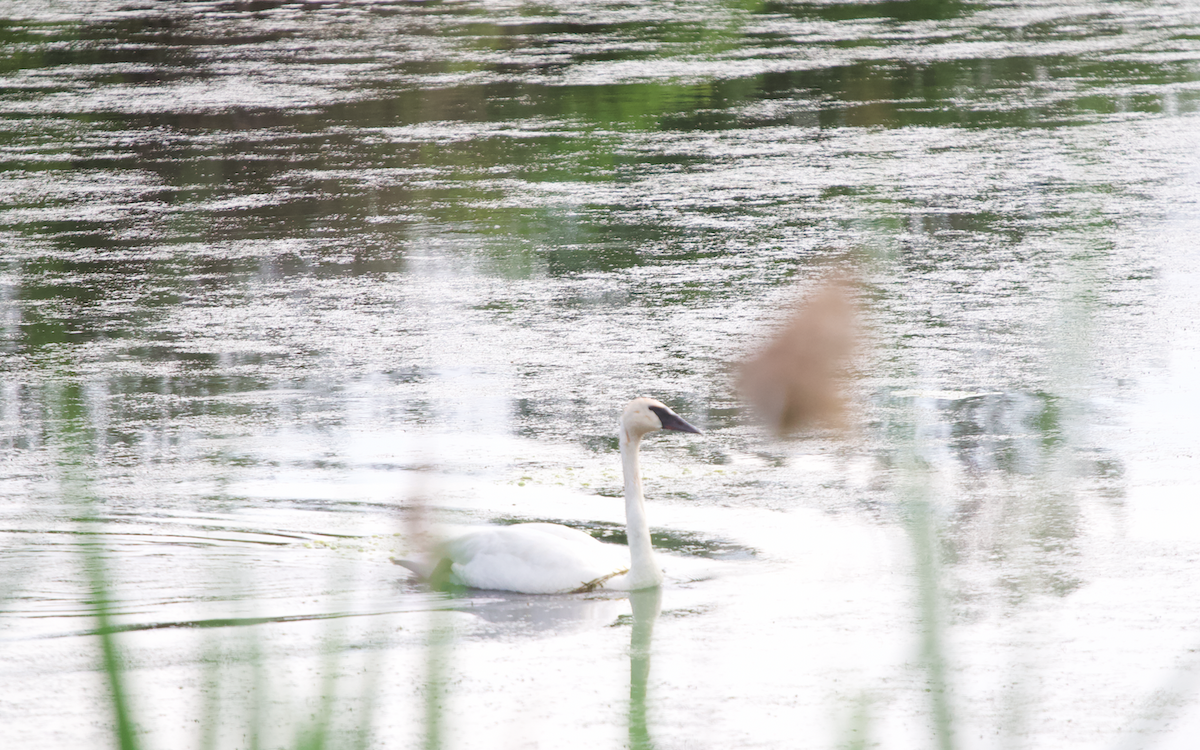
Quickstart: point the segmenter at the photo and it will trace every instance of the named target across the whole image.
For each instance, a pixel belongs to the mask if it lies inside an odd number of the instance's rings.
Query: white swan
[[[642,436],[661,429],[695,433],[701,432],[662,403],[651,398],[638,398],[626,405],[620,421],[620,450],[623,468],[628,548],[603,543],[584,532],[558,524],[532,523],[482,529],[449,540],[438,546],[432,564],[401,560],[395,561],[434,583],[535,594],[576,593],[601,589],[630,591],[658,587],[664,577],[654,558],[644,505],[638,457]]]

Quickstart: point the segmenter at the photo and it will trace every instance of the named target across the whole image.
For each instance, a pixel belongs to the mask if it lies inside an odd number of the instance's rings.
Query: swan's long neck
[[[662,582],[662,573],[654,559],[649,529],[645,511],[639,462],[640,435],[631,434],[623,428],[620,437],[620,449],[623,467],[627,528],[627,539],[632,563],[627,578],[631,590],[657,586]]]

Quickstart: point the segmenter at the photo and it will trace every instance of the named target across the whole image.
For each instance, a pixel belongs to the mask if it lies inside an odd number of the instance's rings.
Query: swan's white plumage
[[[439,544],[432,565],[398,561],[426,578],[436,569],[445,573],[452,585],[535,594],[553,594],[595,589],[634,590],[658,586],[663,576],[653,557],[642,495],[638,451],[642,435],[661,429],[699,432],[660,402],[643,397],[630,402],[622,413],[620,439],[624,477],[628,547],[602,543],[584,532],[557,524],[533,523],[478,529]]]
[[[600,542],[584,532],[561,525],[545,523],[531,523],[473,531],[449,541],[441,547],[442,558],[451,560],[450,579],[453,584],[485,589],[509,590],[537,594],[561,593],[576,590],[594,580],[629,567],[629,556],[626,548]]]

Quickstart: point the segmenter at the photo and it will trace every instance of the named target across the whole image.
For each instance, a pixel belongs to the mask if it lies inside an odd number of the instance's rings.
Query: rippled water
[[[82,547],[94,538],[105,548],[136,714],[149,747],[238,746],[257,712],[269,745],[287,743],[311,720],[319,694],[340,690],[336,727],[346,733],[372,709],[370,747],[424,747],[426,677],[441,652],[446,747],[839,747],[861,736],[890,749],[933,745],[907,509],[914,487],[937,508],[950,703],[957,747],[1189,747],[1200,728],[1194,685],[1200,593],[1195,449],[1200,440],[1200,8],[1191,2],[246,2],[40,2],[0,7],[0,719],[11,747],[101,747],[114,741]],[[427,593],[390,563],[426,525],[556,519],[613,539],[622,518],[614,420],[625,399],[654,394],[707,432],[702,440],[657,436],[644,451],[650,520],[670,578],[660,600]],[[837,271],[855,274],[868,341],[853,383],[853,433],[776,440],[741,407],[732,374],[819,281]]]

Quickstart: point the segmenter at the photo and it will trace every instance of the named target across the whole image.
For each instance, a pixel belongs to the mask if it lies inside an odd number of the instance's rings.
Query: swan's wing
[[[528,593],[561,593],[575,590],[586,583],[629,566],[626,548],[601,543],[583,532],[559,525],[535,523],[483,529],[463,535],[444,544],[441,553],[452,561],[451,579],[454,583],[475,588],[506,590]]]

